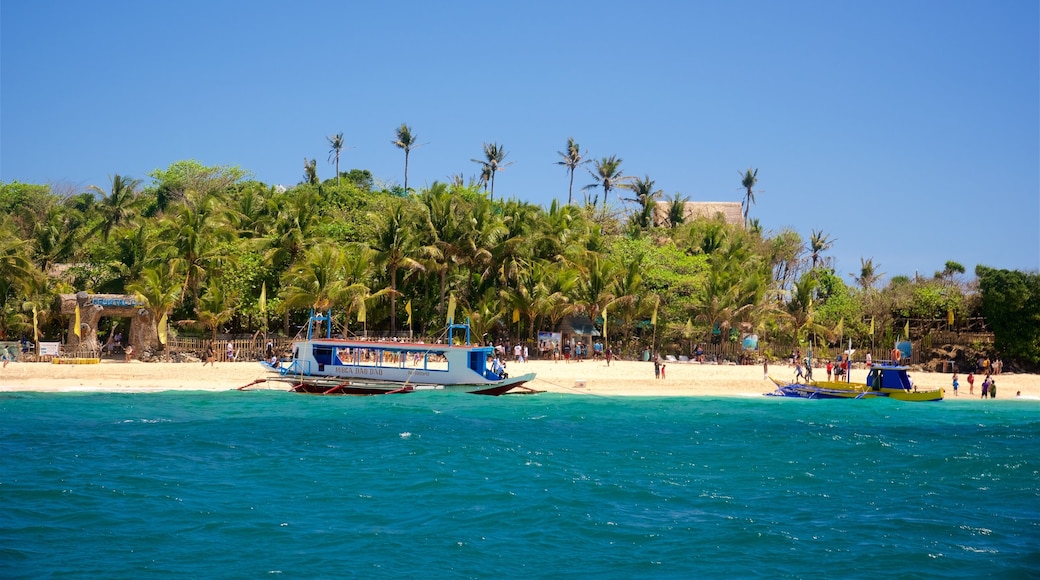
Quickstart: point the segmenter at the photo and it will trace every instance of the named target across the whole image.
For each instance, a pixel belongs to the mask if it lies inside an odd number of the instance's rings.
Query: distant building
[[[721,215],[727,224],[743,226],[742,202],[684,202],[684,222],[689,223],[700,217],[705,217],[711,219]],[[670,226],[668,218],[669,212],[672,202],[668,201],[657,201],[654,216],[654,225],[658,227]]]

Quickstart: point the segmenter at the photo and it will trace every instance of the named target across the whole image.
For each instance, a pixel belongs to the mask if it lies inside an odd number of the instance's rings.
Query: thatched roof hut
[[[743,225],[742,204],[738,202],[691,202],[684,202],[684,220],[688,223],[700,217],[705,217],[711,219],[721,215],[726,222],[733,225]],[[670,226],[668,219],[669,210],[672,202],[668,201],[657,201],[654,217],[654,226]]]

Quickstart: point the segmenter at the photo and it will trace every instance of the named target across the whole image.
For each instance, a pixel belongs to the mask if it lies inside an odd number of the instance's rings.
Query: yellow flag
[[[32,309],[33,315],[34,342],[39,343],[38,317],[38,313],[37,308],[34,304]]]
[[[75,320],[74,333],[77,337],[81,337],[81,333],[80,326],[81,322],[80,313],[80,308],[78,304],[77,304],[75,312]]]
[[[948,310],[948,324],[949,326],[953,326],[954,322],[954,313],[952,308]]]
[[[513,315],[512,320],[513,323],[519,323],[520,319],[520,312],[518,307],[514,307]]]
[[[839,322],[834,331],[836,335],[843,336],[844,327],[844,318],[842,317]]]
[[[909,320],[907,320],[904,330],[907,340],[909,340],[909,335],[910,329],[909,324]]]
[[[605,341],[607,337],[607,319],[608,313],[605,305],[602,313],[603,317],[603,329],[602,333]]]
[[[262,284],[262,288],[259,299],[259,309],[261,313],[266,313],[266,300],[267,302],[266,293],[266,281]]]
[[[360,303],[357,318],[358,323],[365,323],[367,314],[366,309],[366,305],[364,300],[361,300]]]
[[[168,318],[165,312],[158,322],[158,339],[161,345],[165,345],[167,342],[167,322]]]
[[[870,332],[871,336],[873,336],[875,332],[875,328],[874,323],[875,321],[873,316],[871,317],[870,328]]]
[[[656,327],[657,323],[658,306],[656,303],[654,308],[651,320],[651,325]]]
[[[453,322],[455,313],[456,305],[456,299],[452,293],[450,296],[448,308],[447,313],[447,323],[450,324]]]
[[[411,300],[409,300],[406,305],[405,311],[406,310],[408,316],[407,321],[407,325],[411,327],[412,321],[412,304]]]

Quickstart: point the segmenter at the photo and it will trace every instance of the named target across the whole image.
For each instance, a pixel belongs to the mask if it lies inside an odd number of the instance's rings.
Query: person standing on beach
[[[969,385],[969,395],[973,395],[974,377],[973,373],[969,371],[969,375],[967,377],[967,381]]]
[[[215,345],[211,342],[207,347],[204,355],[203,366],[209,364],[215,367]]]
[[[764,380],[768,380],[768,359],[764,357],[763,366]]]
[[[865,356],[865,360],[866,366],[868,370],[872,367],[872,356],[870,352],[868,351]]]
[[[610,364],[610,363],[613,357],[613,353],[611,348],[610,348],[608,344],[605,349],[605,357],[606,363],[609,368]]]
[[[832,381],[833,369],[833,362],[828,359],[826,366],[827,381],[829,382]]]
[[[995,380],[991,380],[990,385],[990,391],[989,389],[991,399],[996,398],[996,389]]]
[[[988,375],[982,383],[981,398],[985,399],[988,397],[990,384],[990,380]]]
[[[11,359],[11,355],[7,347],[8,346],[4,346],[1,355],[0,353],[0,358],[2,358],[2,363],[3,369],[7,367]]]
[[[959,388],[958,376],[955,372],[953,375],[952,381],[952,385],[955,397],[956,396],[958,396],[958,386]]]
[[[226,357],[228,362],[234,362],[235,354],[233,342],[229,340],[227,343],[226,352]]]
[[[124,351],[125,355],[125,362],[130,362],[134,351],[133,346],[128,344],[125,349]]]
[[[654,356],[653,359],[654,367],[655,379],[661,379],[661,365],[659,356]]]

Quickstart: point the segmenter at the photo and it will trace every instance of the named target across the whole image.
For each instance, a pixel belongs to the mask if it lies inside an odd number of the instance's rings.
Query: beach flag
[[[406,305],[405,309],[408,316],[407,321],[407,325],[410,327],[412,324],[412,303],[410,299]]]
[[[909,320],[907,320],[907,321],[904,328],[904,332],[907,339],[909,340],[909,335],[910,329],[909,324]]]
[[[456,305],[456,300],[453,293],[450,296],[447,312],[447,323],[450,324],[453,322],[455,313]]]
[[[167,322],[168,318],[165,312],[158,322],[158,339],[161,345],[165,345],[167,342]]]
[[[603,318],[603,329],[602,333],[605,340],[607,336],[607,318],[608,314],[607,310],[607,306],[604,306],[603,313],[602,312]]]
[[[38,313],[37,308],[34,304],[32,309],[33,315],[33,322],[34,338],[34,342],[39,343],[38,317]]]
[[[948,325],[952,327],[954,323],[954,313],[952,308],[948,310]]]
[[[658,304],[655,304],[655,305],[651,319],[651,324],[652,326],[656,326],[657,324]]]
[[[264,281],[262,287],[259,299],[259,309],[261,313],[266,313],[266,281]]]
[[[357,317],[357,321],[360,323],[366,323],[366,308],[365,301],[362,299],[359,306]]]
[[[519,323],[520,319],[520,312],[518,307],[514,307],[512,319],[513,324],[514,323]]]
[[[75,310],[75,322],[74,333],[77,337],[81,337],[81,333],[80,326],[81,322],[80,313],[80,308],[78,303]]]
[[[844,327],[844,318],[842,317],[839,321],[838,325],[835,328],[835,334],[839,335],[839,337],[843,336]]]
[[[874,318],[872,315],[870,325],[870,332],[871,336],[874,336],[875,330],[874,322]]]

